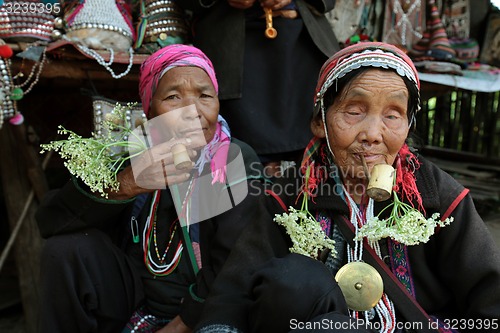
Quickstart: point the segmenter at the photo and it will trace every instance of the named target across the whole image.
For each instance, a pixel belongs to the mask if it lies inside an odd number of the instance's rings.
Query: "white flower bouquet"
[[[288,213],[276,214],[274,218],[275,222],[285,227],[287,233],[290,237],[293,245],[289,250],[293,253],[301,254],[310,257],[314,259],[318,259],[320,253],[325,249],[329,249],[334,257],[336,256],[335,241],[327,237],[320,224],[308,210],[308,199],[312,194],[313,190],[316,186],[317,179],[311,174],[311,169],[315,168],[313,163],[306,170],[304,188],[302,192],[303,197],[302,202],[302,206],[300,210],[290,207]]]
[[[58,152],[64,160],[64,165],[72,175],[82,180],[94,192],[98,192],[102,197],[108,198],[106,190],[119,191],[118,173],[129,159],[148,149],[140,140],[128,141],[129,136],[134,134],[130,121],[126,116],[126,110],[131,109],[135,103],[130,103],[125,106],[117,103],[115,107],[105,118],[102,123],[103,136],[92,132],[92,137],[85,138],[61,126],[58,129],[58,134],[67,135],[67,139],[53,141],[47,144],[41,144],[41,153],[52,150]],[[130,155],[130,151],[135,152]]]
[[[360,241],[364,236],[370,241],[376,241],[388,237],[402,244],[409,245],[416,245],[420,243],[426,243],[434,233],[437,226],[443,227],[450,224],[453,220],[453,217],[449,217],[442,221],[439,218],[439,213],[434,213],[430,218],[426,218],[422,213],[410,205],[401,201],[395,191],[393,191],[393,202],[386,207],[376,216],[368,220],[366,224],[361,227],[358,232],[355,239]],[[388,219],[381,219],[380,215],[388,209],[392,209]]]
[[[275,216],[274,221],[285,227],[287,233],[291,238],[293,245],[289,250],[293,253],[301,254],[312,258],[317,259],[320,252],[326,248],[332,251],[333,256],[336,254],[335,247],[335,241],[327,237],[320,225],[309,212],[302,210],[297,210],[292,207],[289,207],[289,213],[277,214]]]

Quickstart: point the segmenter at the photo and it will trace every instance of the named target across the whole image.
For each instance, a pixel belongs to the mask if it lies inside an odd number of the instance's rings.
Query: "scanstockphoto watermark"
[[[296,329],[319,330],[331,331],[334,330],[363,330],[378,331],[382,328],[382,324],[378,322],[371,322],[360,319],[352,319],[349,321],[342,322],[325,318],[321,320],[313,322],[305,322],[294,319],[290,319],[290,329],[294,330]],[[396,322],[396,330],[422,330],[424,325],[422,322]]]
[[[357,330],[380,331],[382,328],[382,324],[378,322],[372,322],[361,319],[352,319],[348,321],[342,322],[335,320],[325,318],[321,320],[313,322],[305,322],[294,319],[290,319],[290,329],[320,330],[331,331],[353,330]],[[423,329],[424,324],[420,322],[396,322],[396,331],[403,330],[417,331]]]
[[[29,1],[8,1],[0,0],[0,6],[5,13],[9,15],[38,14],[49,14],[58,15],[62,11],[61,4],[56,0],[46,0],[37,2]]]
[[[500,327],[500,323],[498,318],[491,319],[487,318],[483,319],[439,319],[431,324],[434,325],[438,324],[445,329],[450,330],[460,331],[464,330],[479,331],[493,331],[498,332]]]
[[[425,325],[427,329],[436,330],[440,329],[453,330],[468,330],[497,331],[499,327],[498,319],[440,319],[435,321],[426,323],[420,322],[396,322],[395,327],[396,331],[421,331]],[[339,331],[346,330],[357,330],[380,331],[383,325],[379,322],[372,322],[361,319],[354,319],[344,322],[335,321],[330,319],[325,318],[321,320],[313,322],[305,322],[294,319],[290,319],[290,329],[311,330]]]

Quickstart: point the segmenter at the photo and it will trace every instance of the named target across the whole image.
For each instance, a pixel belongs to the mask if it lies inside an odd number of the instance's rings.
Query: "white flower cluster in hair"
[[[434,213],[430,218],[426,218],[422,213],[415,209],[411,209],[401,216],[392,216],[386,219],[380,219],[376,216],[368,220],[367,222],[358,232],[355,239],[360,241],[364,236],[370,241],[376,241],[388,237],[402,244],[409,245],[415,245],[428,242],[430,238],[434,233],[437,226],[443,227],[453,222],[453,217],[446,218],[444,221],[439,220],[440,213]]]
[[[336,256],[335,241],[327,237],[322,229],[320,224],[315,220],[311,214],[306,211],[301,211],[297,210],[292,207],[289,207],[289,213],[277,214],[275,216],[274,221],[285,227],[287,233],[290,237],[293,245],[289,250],[293,253],[301,254],[312,258],[317,259],[320,252],[326,248],[331,250],[331,254],[335,257]]]
[[[102,124],[103,131],[107,135],[97,135],[93,132],[91,138],[84,138],[77,134],[59,125],[58,134],[63,135],[68,135],[67,139],[55,141],[41,145],[41,153],[52,150],[58,152],[64,160],[64,165],[70,173],[80,179],[89,187],[92,192],[97,192],[107,199],[108,195],[106,190],[119,191],[119,183],[117,180],[117,174],[123,167],[127,160],[131,158],[127,153],[128,149],[115,149],[119,147],[131,148],[131,144],[140,145],[140,139],[138,143],[129,143],[127,138],[133,134],[130,124],[125,111],[133,107],[131,102],[127,106],[117,105],[105,119]],[[140,153],[146,149],[145,145],[140,147],[133,147],[135,152]]]

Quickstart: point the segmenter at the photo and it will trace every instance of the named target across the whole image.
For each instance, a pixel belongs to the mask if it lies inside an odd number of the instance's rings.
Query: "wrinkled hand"
[[[192,142],[185,139],[176,139],[154,146],[132,160],[131,166],[129,166],[119,173],[117,177],[120,184],[120,188],[118,192],[109,191],[108,194],[109,199],[118,200],[125,200],[140,194],[150,192],[157,189],[164,189],[169,185],[181,183],[187,181],[190,176],[190,169],[186,170],[179,170],[175,167],[171,150],[174,145],[181,143],[186,146],[189,155],[193,161],[197,153],[192,146]]]
[[[164,327],[156,332],[157,333],[191,333],[192,331],[189,327],[185,325],[180,316],[176,316],[175,318]]]

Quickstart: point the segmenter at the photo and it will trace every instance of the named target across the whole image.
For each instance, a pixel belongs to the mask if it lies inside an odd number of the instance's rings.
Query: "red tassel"
[[[13,53],[13,52],[12,48],[8,45],[4,44],[6,45],[0,45],[0,57],[4,58],[8,58],[12,57]]]
[[[410,150],[406,143],[399,151],[396,163],[396,184],[394,190],[400,193],[402,197],[407,199],[413,207],[416,201],[419,210],[425,212],[423,205],[421,194],[419,192],[416,184],[416,180],[414,172],[421,166],[415,155]]]

